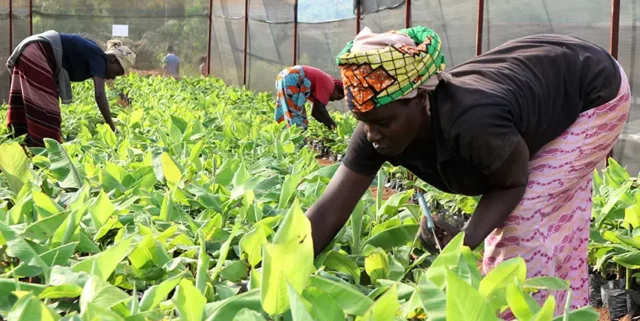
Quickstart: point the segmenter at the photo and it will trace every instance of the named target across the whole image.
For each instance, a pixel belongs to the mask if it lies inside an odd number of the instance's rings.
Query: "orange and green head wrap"
[[[338,56],[337,61],[341,73],[348,105],[352,112],[366,112],[389,103],[395,100],[415,95],[415,90],[424,85],[429,78],[443,71],[445,67],[445,59],[442,53],[442,44],[439,36],[431,29],[424,27],[414,27],[414,28],[392,31],[381,34],[374,34],[367,28],[360,33],[354,41],[350,42]]]

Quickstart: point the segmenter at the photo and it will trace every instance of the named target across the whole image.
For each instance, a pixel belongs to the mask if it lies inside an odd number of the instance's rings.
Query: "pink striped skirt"
[[[516,209],[510,214],[502,227],[495,230],[486,238],[483,265],[483,270],[485,274],[503,261],[518,256],[524,258],[527,264],[527,277],[554,276],[570,281],[572,292],[572,310],[588,305],[588,291],[589,281],[587,261],[587,248],[590,232],[590,222],[592,207],[592,182],[594,170],[601,161],[606,158],[623,129],[630,110],[630,91],[628,79],[620,66],[622,77],[621,87],[618,96],[608,103],[580,114],[575,123],[560,136],[546,145],[532,157],[529,166],[529,180],[526,192]],[[559,291],[552,293],[542,291],[535,294],[534,298],[542,304],[550,293],[556,297],[556,315],[563,313],[568,291]],[[511,321],[514,317],[509,312],[504,318]]]

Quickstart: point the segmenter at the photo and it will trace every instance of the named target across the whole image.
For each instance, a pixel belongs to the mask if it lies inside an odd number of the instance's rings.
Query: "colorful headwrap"
[[[441,51],[442,45],[440,38],[434,31],[425,27],[416,27],[379,34],[374,34],[367,27],[357,36],[355,40],[349,43],[337,57],[337,63],[340,68],[348,104],[352,112],[366,112],[404,97],[416,95],[416,90],[420,87],[431,77],[443,71],[445,67],[445,58]]]

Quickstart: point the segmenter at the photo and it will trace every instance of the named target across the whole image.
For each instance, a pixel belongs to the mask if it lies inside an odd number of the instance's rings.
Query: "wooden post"
[[[476,39],[476,55],[478,55],[482,54],[483,32],[484,17],[484,13],[485,1],[483,0],[478,0],[477,22]]]
[[[212,16],[213,0],[209,0],[209,4],[208,27],[209,25],[208,34],[208,38],[207,45],[208,43],[207,54],[207,60],[206,77],[210,76],[211,70],[211,56],[212,34]]]

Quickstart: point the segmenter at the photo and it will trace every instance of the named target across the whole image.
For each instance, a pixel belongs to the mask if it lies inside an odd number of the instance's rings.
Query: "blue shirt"
[[[106,78],[106,55],[100,47],[95,42],[78,35],[64,34],[60,34],[63,49],[62,66],[68,73],[71,81],[78,82],[91,78],[94,76]]]
[[[165,69],[170,73],[176,75],[178,75],[178,66],[180,62],[179,58],[174,54],[170,53],[165,58],[165,65],[166,63]]]

